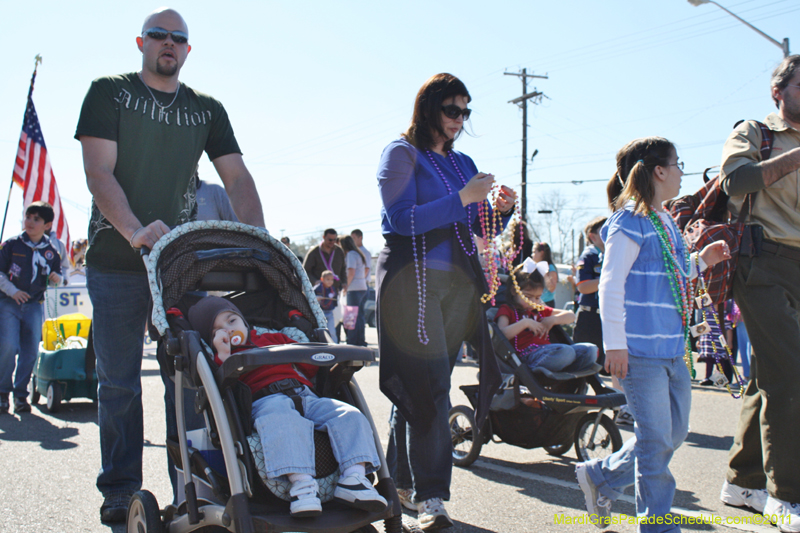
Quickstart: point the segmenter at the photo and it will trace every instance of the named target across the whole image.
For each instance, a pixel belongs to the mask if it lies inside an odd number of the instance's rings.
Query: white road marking
[[[576,482],[571,482],[547,476],[522,471],[488,462],[484,460],[479,459],[471,466],[504,474],[523,478],[530,481],[558,486],[569,489],[582,491]],[[755,524],[745,524],[724,523],[720,524],[712,524],[718,527],[723,527],[739,531],[758,533],[774,533],[778,530],[773,527],[766,527]],[[671,511],[673,514],[696,518],[701,516],[708,517],[712,514],[707,512],[694,511],[677,507],[672,507]],[[619,500],[635,505],[635,501],[633,497],[626,495],[622,495]],[[720,515],[714,516],[721,516],[724,522],[727,517]]]

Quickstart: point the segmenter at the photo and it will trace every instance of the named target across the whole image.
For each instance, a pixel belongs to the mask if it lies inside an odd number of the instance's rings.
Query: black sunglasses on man
[[[169,31],[160,27],[153,27],[144,31],[142,35],[146,35],[156,40],[162,41],[167,39],[169,35],[176,44],[184,44],[188,42],[188,34],[181,31]]]

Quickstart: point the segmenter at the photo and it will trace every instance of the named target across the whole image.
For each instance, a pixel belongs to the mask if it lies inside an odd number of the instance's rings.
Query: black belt
[[[305,385],[295,378],[287,378],[272,383],[267,386],[262,388],[252,395],[252,401],[254,402],[259,399],[272,395],[282,393],[290,397],[294,402],[296,410],[303,416],[304,412],[302,402],[302,398],[296,393],[296,389]]]
[[[800,262],[800,248],[790,246],[773,241],[764,239],[761,245],[761,251],[779,257],[785,258],[796,262]]]
[[[600,312],[599,307],[581,305],[579,307],[579,311],[593,312],[599,314]]]

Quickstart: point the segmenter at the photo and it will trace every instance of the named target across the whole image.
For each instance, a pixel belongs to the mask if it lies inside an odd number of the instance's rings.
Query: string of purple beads
[[[456,235],[463,251],[467,256],[471,256],[477,251],[476,246],[472,232],[470,232],[470,239],[472,246],[472,250],[468,251],[464,244],[458,228],[458,224],[454,223]],[[430,150],[426,151],[429,158],[444,184],[449,194],[453,192],[442,171],[436,162]],[[447,153],[458,175],[462,185],[466,186],[467,182],[455,161],[452,151]],[[471,204],[468,204],[467,209],[467,217],[468,221],[472,221]]]
[[[425,327],[426,291],[426,248],[425,235],[423,232],[421,245],[422,251],[422,275],[420,276],[419,260],[417,252],[415,228],[415,210],[417,206],[415,204],[411,209],[411,233],[418,298],[418,313],[417,334],[419,342],[424,345],[428,345],[429,339]]]

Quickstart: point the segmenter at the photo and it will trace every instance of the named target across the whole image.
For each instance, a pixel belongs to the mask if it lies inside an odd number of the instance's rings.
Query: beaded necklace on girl
[[[532,304],[536,307],[528,311],[523,311],[523,315],[522,318],[529,317],[538,322],[541,314],[540,312],[543,307],[536,304]],[[531,351],[540,347],[540,345],[532,344],[527,347],[523,350],[520,350],[518,343],[519,334],[513,338],[513,342],[515,350],[518,355],[522,355],[526,352]],[[514,312],[514,324],[520,321],[519,311],[515,305],[510,306]],[[533,303],[519,292],[520,297],[527,303]],[[545,333],[544,337],[549,339],[549,333]]]
[[[689,325],[692,307],[690,302],[694,293],[693,284],[690,280],[691,266],[691,259],[687,252],[688,248],[681,233],[677,232],[680,237],[680,241],[684,254],[684,266],[679,262],[676,245],[669,231],[665,227],[660,217],[651,207],[647,216],[654,228],[660,243],[664,265],[673,298],[678,312],[681,317],[684,341],[684,360],[693,380],[696,376],[691,349]]]

